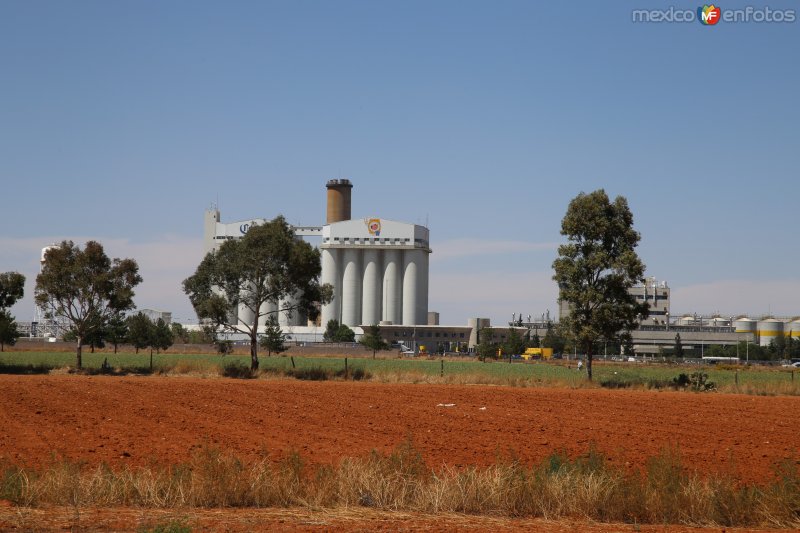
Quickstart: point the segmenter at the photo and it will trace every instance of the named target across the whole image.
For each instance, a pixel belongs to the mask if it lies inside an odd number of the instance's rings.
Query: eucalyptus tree
[[[633,227],[633,216],[624,197],[618,195],[612,203],[603,189],[587,194],[581,193],[571,201],[562,222],[561,234],[569,240],[558,248],[559,257],[553,262],[554,278],[559,288],[559,302],[568,302],[570,311],[565,321],[566,329],[572,340],[587,358],[587,376],[592,379],[593,346],[598,339],[612,340],[619,339],[636,326],[637,322],[648,315],[649,304],[638,302],[628,289],[644,281],[644,265],[635,251],[641,236]]]
[[[216,250],[208,253],[197,268],[195,273],[183,282],[184,291],[189,297],[199,319],[230,332],[244,333],[250,338],[251,370],[258,369],[258,336],[261,317],[283,313],[305,312],[312,320],[318,316],[320,306],[333,300],[333,289],[329,284],[319,285],[321,269],[320,252],[301,239],[297,238],[283,217],[279,216],[263,225],[252,225],[241,239],[227,240]],[[246,309],[249,313],[238,313],[237,308]]]
[[[65,239],[60,245],[48,249],[40,272],[36,279],[35,296],[36,303],[53,316],[65,319],[69,324],[69,330],[76,340],[76,367],[82,368],[82,347],[86,338],[106,327],[109,322],[121,312],[134,308],[133,288],[142,281],[136,261],[132,259],[109,259],[100,243],[95,241],[88,241],[84,249]]]

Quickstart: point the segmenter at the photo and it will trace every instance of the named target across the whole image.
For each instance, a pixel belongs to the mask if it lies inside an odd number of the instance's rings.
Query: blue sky
[[[138,306],[169,309],[181,321],[194,315],[179,285],[201,259],[203,210],[218,200],[224,222],[283,213],[292,223],[319,224],[324,221],[326,179],[346,176],[354,182],[353,214],[430,224],[432,245],[430,308],[441,312],[443,323],[460,324],[472,315],[507,321],[513,312],[536,315],[556,309],[556,288],[551,279],[561,219],[572,196],[599,188],[628,197],[642,240],[639,251],[651,274],[673,287],[672,311],[800,315],[800,253],[794,239],[798,226],[797,171],[800,161],[798,49],[800,24],[633,24],[631,9],[696,8],[700,4],[647,2],[228,2],[1,2],[0,3],[0,177],[3,187],[0,271],[17,270],[29,276],[26,299],[13,308],[20,321],[33,314],[32,292],[40,248],[53,241],[99,239],[113,256],[137,258],[145,281],[136,293]],[[794,3],[768,2],[771,9],[797,9]],[[724,10],[745,7],[741,3],[720,5]]]

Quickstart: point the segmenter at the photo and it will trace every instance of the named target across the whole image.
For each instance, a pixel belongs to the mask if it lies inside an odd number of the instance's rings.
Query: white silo
[[[270,316],[275,315],[277,311],[277,304],[274,302],[264,302],[261,306],[260,311],[261,315],[259,318],[259,327],[265,326]]]
[[[419,250],[405,250],[403,254],[403,278],[402,289],[403,293],[402,312],[402,325],[412,325],[425,322],[417,322],[417,305],[420,289],[418,281],[418,277],[421,273],[420,268],[423,252]]]
[[[321,324],[323,329],[331,319],[340,322],[341,285],[339,277],[339,262],[340,250],[332,248],[323,248],[321,251],[321,284],[330,284],[334,289],[334,296],[332,302],[323,306],[321,310]]]
[[[368,249],[363,251],[363,268],[362,313],[361,324],[366,325],[378,324],[381,320],[382,304],[381,294],[383,286],[380,249]]]
[[[747,317],[742,317],[735,320],[733,324],[735,329],[735,333],[747,333],[755,335],[757,331],[757,321],[751,319]]]
[[[688,315],[684,315],[677,320],[677,324],[681,326],[688,326],[695,325],[696,321],[694,315],[686,314]]]
[[[344,248],[343,260],[342,290],[341,307],[341,323],[351,327],[360,325],[361,317],[361,290],[362,286],[361,271],[361,254],[359,249],[353,248]]]
[[[784,323],[778,320],[772,319],[758,321],[757,328],[757,332],[760,340],[759,341],[760,346],[768,346],[772,340],[783,335]]]
[[[793,339],[800,341],[800,319],[796,319],[786,325],[786,333],[787,337],[791,337]]]
[[[401,270],[402,252],[399,250],[393,250],[384,250],[383,288],[383,307],[382,312],[383,320],[395,324],[401,324],[402,320],[402,302],[401,298],[402,284],[402,274]]]
[[[731,323],[730,319],[728,319],[721,317],[713,317],[709,320],[708,325],[714,327],[730,327]]]
[[[417,289],[417,295],[416,324],[427,324],[428,320],[428,293],[429,263],[429,254],[425,252],[419,252],[419,275]]]

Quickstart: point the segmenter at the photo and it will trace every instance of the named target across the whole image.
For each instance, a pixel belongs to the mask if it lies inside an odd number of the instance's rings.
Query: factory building
[[[297,238],[319,238],[322,264],[321,282],[334,286],[334,300],[321,308],[321,326],[333,319],[351,327],[374,324],[425,325],[428,319],[428,283],[430,246],[428,227],[384,219],[374,216],[352,219],[352,183],[346,179],[334,179],[327,182],[327,201],[326,224],[320,227],[312,226],[292,228]],[[217,208],[206,212],[204,228],[205,253],[210,252],[220,246],[224,240],[241,238],[252,225],[266,223],[267,219],[254,219],[222,224]],[[297,313],[286,317],[282,312],[279,321],[282,326],[305,326],[308,321]],[[247,320],[246,309],[239,309],[240,318]]]
[[[658,281],[655,277],[650,277],[645,279],[643,283],[635,285],[628,290],[628,293],[636,299],[638,303],[649,303],[649,316],[640,322],[640,326],[661,325],[668,325],[670,318],[670,289],[666,281]],[[568,302],[559,300],[559,320],[563,320],[571,313],[571,308]]]

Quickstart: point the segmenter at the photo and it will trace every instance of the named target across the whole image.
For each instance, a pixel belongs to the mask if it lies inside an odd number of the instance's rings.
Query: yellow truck
[[[524,360],[538,360],[536,359],[548,360],[552,358],[553,354],[553,348],[527,348],[521,356]]]

